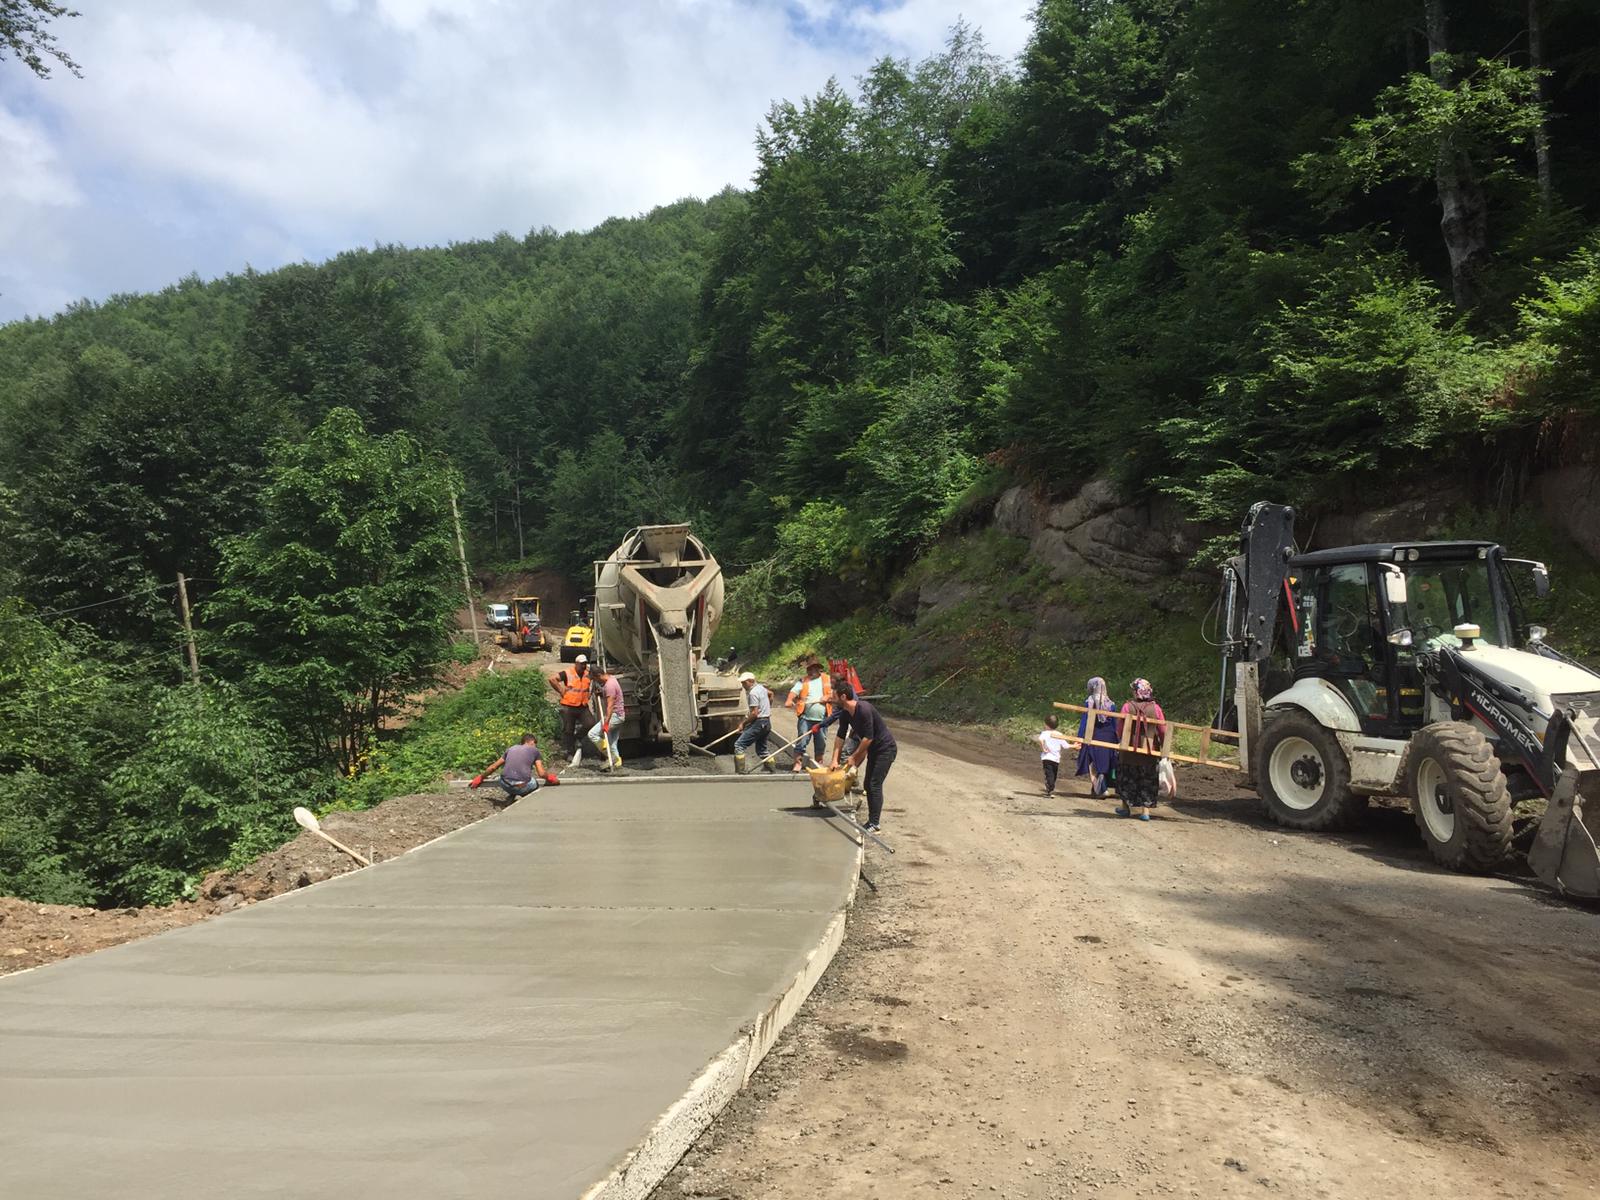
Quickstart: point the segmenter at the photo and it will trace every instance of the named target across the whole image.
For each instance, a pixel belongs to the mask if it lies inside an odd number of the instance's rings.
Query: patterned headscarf
[[[1103,677],[1095,676],[1088,679],[1085,707],[1098,710],[1113,711],[1115,706],[1109,695],[1106,682]]]
[[[1136,701],[1150,701],[1154,699],[1153,687],[1147,679],[1137,678],[1132,681],[1131,689],[1133,697]]]

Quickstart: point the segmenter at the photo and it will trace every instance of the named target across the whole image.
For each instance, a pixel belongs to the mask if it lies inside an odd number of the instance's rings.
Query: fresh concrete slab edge
[[[645,1200],[734,1096],[747,1083],[824,974],[842,944],[849,911],[855,899],[864,851],[858,846],[855,870],[844,903],[787,987],[726,1049],[716,1056],[606,1178],[585,1192],[582,1200]]]

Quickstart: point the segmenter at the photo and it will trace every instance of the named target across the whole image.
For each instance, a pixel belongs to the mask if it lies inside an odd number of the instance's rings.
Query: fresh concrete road
[[[806,813],[809,790],[777,781],[603,785],[552,790],[391,862],[189,928],[0,980],[0,1197],[166,1199],[176,1196],[579,1197],[614,1172],[714,1061],[754,1033],[758,1058],[833,951],[857,873],[857,847],[837,824]]]

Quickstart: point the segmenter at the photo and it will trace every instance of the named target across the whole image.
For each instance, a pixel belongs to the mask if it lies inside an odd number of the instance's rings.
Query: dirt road
[[[1563,904],[1510,880],[1445,875],[1427,862],[1404,813],[1387,813],[1363,836],[1298,836],[1267,826],[1223,773],[1179,777],[1186,796],[1147,826],[1116,818],[1076,787],[1045,802],[1028,751],[900,721],[901,756],[890,778],[885,829],[899,856],[871,852],[851,935],[828,977],[751,1084],[661,1187],[660,1197],[973,1196],[1600,1197],[1600,1023],[1593,1019],[1600,976],[1600,913]]]

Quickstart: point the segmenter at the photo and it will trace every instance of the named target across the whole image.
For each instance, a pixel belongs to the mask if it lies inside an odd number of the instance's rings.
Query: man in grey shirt
[[[768,755],[768,742],[771,726],[770,692],[748,671],[740,675],[740,684],[747,693],[748,711],[742,730],[735,741],[735,755],[742,755],[749,746],[754,744],[760,758],[765,759]]]
[[[503,767],[500,778],[495,781],[505,792],[505,800],[493,802],[509,804],[536,790],[547,781],[545,766],[534,733],[524,733],[518,745],[507,748],[504,754],[471,781],[469,785],[473,790],[481,786],[486,776]]]

